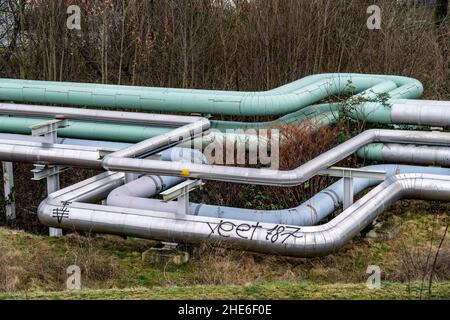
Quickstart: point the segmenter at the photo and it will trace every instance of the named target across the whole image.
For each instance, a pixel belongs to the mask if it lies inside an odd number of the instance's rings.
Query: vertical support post
[[[60,182],[59,175],[57,172],[56,174],[48,176],[47,179],[47,194],[49,195],[54,192],[58,191],[60,188]],[[56,130],[48,132],[44,135],[45,139],[46,142],[50,144],[56,144],[57,142],[57,132]],[[52,237],[59,237],[63,235],[63,233],[62,229],[54,228],[50,227],[49,230],[49,236]]]
[[[59,174],[55,174],[48,177],[47,178],[47,194],[50,194],[59,190],[60,188]],[[59,237],[63,235],[63,233],[62,229],[49,227],[49,236],[52,237]]]
[[[44,123],[38,124],[31,127],[33,136],[44,136],[45,140],[44,144],[45,143],[52,144],[57,144],[57,129],[60,128],[67,127],[69,122],[62,117],[60,118],[56,117],[56,119],[48,121]],[[50,194],[56,191],[60,188],[58,171],[57,170],[52,174],[47,175],[47,193]],[[49,234],[51,237],[58,236],[62,236],[62,229],[54,228],[49,228]]]
[[[354,200],[353,180],[354,179],[350,176],[346,176],[342,179],[344,179],[344,191],[343,206],[343,210],[345,210],[353,204]]]
[[[180,184],[173,187],[165,191],[160,193],[163,197],[163,201],[167,202],[172,200],[177,199],[177,209],[176,213],[182,217],[188,214],[189,202],[189,193],[194,190],[200,187],[204,184],[201,180],[190,180],[188,179]],[[162,242],[165,249],[175,249],[179,246],[177,243]]]
[[[181,215],[186,215],[188,214],[189,200],[189,194],[190,193],[186,192],[177,199],[177,213]]]
[[[133,181],[138,179],[139,178],[139,174],[131,173],[125,173],[125,184]]]
[[[5,204],[6,218],[7,222],[13,222],[16,218],[15,203],[13,191],[14,191],[14,185],[13,166],[12,162],[2,162],[3,178],[4,190]]]
[[[358,178],[376,180],[384,180],[387,172],[381,171],[370,170],[350,168],[336,167],[329,167],[331,168],[320,170],[318,174],[325,175],[335,177],[343,177],[343,186],[344,190],[343,199],[343,210],[345,210],[349,207],[354,203],[354,189],[353,191],[354,178]]]
[[[163,197],[163,201],[170,201],[177,198],[177,213],[181,215],[187,215],[189,207],[189,193],[197,188],[201,187],[204,183],[200,180],[186,180],[180,184],[160,193]]]

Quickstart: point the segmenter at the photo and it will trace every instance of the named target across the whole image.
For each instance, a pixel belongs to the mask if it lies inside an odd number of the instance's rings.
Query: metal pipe
[[[450,101],[442,101],[420,100],[403,99],[394,101],[391,110],[391,118],[393,123],[436,126],[446,127],[450,126]]]
[[[114,151],[126,148],[132,145],[132,144],[107,141],[101,141],[89,140],[77,139],[61,138],[57,137],[57,144],[81,146],[93,147],[93,148],[110,150]],[[22,141],[41,142],[45,142],[45,138],[41,136],[37,136],[14,134],[0,133],[0,140],[17,140]]]
[[[167,127],[155,127],[140,125],[117,124],[97,121],[92,121],[70,120],[68,127],[58,129],[58,135],[61,137],[110,141],[123,142],[137,142],[169,132],[174,128]],[[50,118],[45,118],[6,116],[0,116],[0,131],[6,133],[31,134],[31,128],[33,125],[51,120]]]
[[[330,215],[343,204],[344,196],[344,179],[341,179],[315,195],[309,200],[294,208],[275,210],[258,210],[211,205],[191,203],[188,209],[188,214],[226,219],[251,221],[302,226],[308,226],[316,224]],[[129,208],[148,210],[156,210],[173,213],[177,213],[177,202],[166,202],[156,199],[149,199],[161,191],[160,185],[171,184],[173,177],[150,176],[141,178],[140,181],[134,181],[126,184],[112,191],[108,196],[107,205]],[[450,175],[450,169],[443,168],[410,166],[389,164],[368,166],[361,168],[366,170],[385,171],[387,177],[405,173],[421,173],[445,175]],[[377,185],[382,181],[376,180],[353,178],[353,193],[357,194],[370,187]]]
[[[71,120],[68,127],[58,129],[58,136],[70,139],[91,140],[98,141],[103,140],[124,143],[128,142],[137,143],[141,142],[147,139],[171,132],[175,128],[163,127],[151,127],[142,125],[120,124],[101,122],[95,122],[75,120]],[[267,142],[255,135],[243,133],[227,134],[221,132],[217,130],[205,131],[203,136],[196,138],[192,141],[181,142],[181,146],[190,147],[201,148],[217,141],[227,141],[231,143],[238,141],[244,141],[247,148],[251,145],[260,145]],[[50,119],[44,118],[16,117],[4,116],[0,116],[0,132],[27,135],[31,134],[31,126],[45,121]]]
[[[388,143],[388,144],[377,143],[375,144],[370,144],[357,151],[357,156],[364,159],[379,161],[394,161],[402,163],[408,163],[423,164],[439,166],[450,166],[450,148],[442,146],[441,147],[431,146],[405,145]]]
[[[200,118],[194,122],[175,129],[167,133],[148,139],[124,149],[115,152],[104,158],[123,158],[136,157],[144,155],[148,155],[154,153],[158,150],[163,150],[180,143],[194,138],[210,127],[210,121],[206,118]]]
[[[15,104],[7,103],[0,103],[0,114],[11,115],[17,115],[43,117],[63,117],[67,119],[98,121],[121,123],[164,126],[175,127],[182,126],[200,120],[200,117],[190,116],[184,116],[161,114],[140,113],[132,112],[113,111],[107,110],[60,107],[36,105]]]
[[[60,129],[59,135],[75,138],[113,140],[131,142],[138,142],[170,131],[170,125],[180,125],[194,121],[199,117],[168,116],[174,119],[164,120],[164,116],[144,113],[133,113],[99,110],[6,104],[0,104],[0,114],[4,113],[9,115],[0,117],[0,130],[4,132],[21,133],[29,133],[32,124],[46,120],[42,118],[30,118],[31,115],[40,117],[64,115],[71,119],[75,119],[68,128]],[[373,123],[398,124],[414,124],[446,127],[450,125],[450,116],[448,110],[450,102],[444,101],[436,101],[400,99],[391,99],[384,105],[377,103],[361,103],[352,107],[348,115],[354,118]],[[314,121],[322,126],[334,124],[339,119],[343,103],[326,104],[312,105],[282,117],[274,121],[262,122],[211,121],[211,127],[223,131],[230,129],[246,130],[251,129],[274,128],[289,124],[296,124],[306,121]],[[235,139],[232,135],[219,132],[213,132],[203,138],[203,145],[216,138],[229,139]],[[379,92],[371,89],[354,96],[355,100],[358,96],[371,98]],[[257,139],[253,139],[250,143],[258,143]],[[248,135],[244,135],[247,140],[252,138]],[[151,127],[143,126],[151,123]],[[20,115],[12,117],[10,115]]]
[[[423,85],[418,81],[411,78],[395,76],[350,74],[339,73],[337,74],[324,74],[310,76],[273,90],[264,92],[243,92],[162,88],[137,87],[108,85],[23,80],[7,79],[0,79],[0,99],[5,101],[49,103],[90,106],[99,106],[115,108],[134,108],[138,110],[156,110],[168,112],[194,112],[206,114],[247,115],[280,115],[295,111],[333,95],[344,94],[351,92],[358,93],[385,82],[390,82],[397,86],[397,92],[404,92],[404,98],[415,98],[423,93]]]
[[[17,162],[37,164],[55,164],[79,167],[96,168],[101,170],[100,150],[98,148],[75,146],[71,146],[56,144],[50,144],[38,142],[9,140],[0,139],[0,159],[3,161]]]
[[[136,208],[141,199],[152,197],[167,189],[176,185],[184,181],[183,178],[167,176],[144,176],[128,183],[125,180],[125,184],[111,191],[107,197],[106,204],[110,206],[119,206],[123,207]],[[179,148],[176,147],[171,149],[163,151],[161,154],[161,160],[166,161],[179,161],[199,163],[207,163],[206,159],[200,151],[191,149]]]
[[[206,241],[217,241],[223,245],[233,246],[249,250],[293,256],[310,257],[329,254],[338,250],[376,218],[385,209],[399,199],[410,198],[448,201],[450,197],[450,177],[446,176],[419,174],[403,174],[390,177],[338,216],[324,225],[309,227],[302,227],[286,225],[203,217],[186,215],[182,217],[164,212],[117,208],[84,203],[79,203],[79,198],[72,193],[78,188],[88,188],[92,193],[99,194],[99,186],[103,182],[97,178],[90,180],[88,185],[84,184],[62,190],[43,201],[38,209],[38,217],[42,223],[49,226],[66,228],[74,230],[113,234],[119,234],[165,241],[196,243]],[[110,173],[106,178],[112,177]]]
[[[450,145],[450,133],[395,130],[372,129],[362,133],[309,161],[295,169],[284,171],[262,168],[225,167],[227,166],[196,164],[192,163],[168,162],[146,159],[122,158],[112,154],[104,158],[102,165],[106,170],[115,171],[138,172],[148,174],[155,174],[188,177],[210,180],[214,180],[252,184],[287,186],[294,186],[306,181],[315,175],[319,171],[327,168],[350,155],[369,143],[378,142],[411,143],[438,145]],[[122,156],[123,152],[117,155]],[[164,144],[163,140],[160,144]]]

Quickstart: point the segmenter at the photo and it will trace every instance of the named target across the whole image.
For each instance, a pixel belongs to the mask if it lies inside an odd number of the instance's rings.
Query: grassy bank
[[[230,250],[204,245],[194,248],[188,263],[180,266],[170,264],[152,263],[142,260],[142,253],[157,244],[153,241],[139,240],[130,240],[109,236],[85,237],[73,234],[60,238],[50,238],[0,227],[0,298],[25,298],[130,299],[241,298],[302,299],[313,298],[378,299],[418,299],[422,288],[422,298],[450,298],[450,246],[448,238],[444,240],[438,258],[434,259],[448,220],[448,205],[431,202],[400,201],[380,218],[381,225],[371,237],[357,237],[336,254],[325,257],[309,259],[293,258]],[[69,265],[79,265],[82,271],[82,291],[75,292],[65,291],[66,270]],[[368,290],[365,285],[368,275],[366,271],[369,265],[380,265],[383,283],[381,290]],[[430,276],[433,264],[432,285],[432,296],[427,295]]]
[[[162,287],[144,288],[97,290],[88,289],[77,291],[48,292],[40,291],[24,292],[12,294],[0,294],[0,299],[118,299],[156,299],[160,300],[199,299],[203,300],[214,299],[297,299],[395,299],[450,299],[450,282],[434,284],[431,295],[422,287],[421,283],[406,284],[387,282],[383,282],[380,289],[369,289],[363,284],[324,284],[320,285],[303,282],[275,282],[257,285],[238,286],[234,285],[174,287]]]

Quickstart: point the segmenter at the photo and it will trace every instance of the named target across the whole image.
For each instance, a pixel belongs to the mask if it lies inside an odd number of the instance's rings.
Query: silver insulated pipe
[[[207,241],[217,242],[222,245],[235,247],[260,252],[302,257],[311,257],[329,254],[338,250],[376,218],[383,211],[397,200],[407,198],[448,201],[450,197],[450,177],[446,176],[422,174],[404,174],[390,177],[328,223],[319,226],[303,227],[287,225],[184,215],[149,210],[127,209],[80,202],[84,201],[93,202],[105,197],[108,192],[120,185],[123,173],[105,173],[98,176],[54,193],[41,203],[38,209],[38,215],[41,222],[48,226],[83,231],[113,234],[125,234],[130,236],[164,241],[197,243]]]

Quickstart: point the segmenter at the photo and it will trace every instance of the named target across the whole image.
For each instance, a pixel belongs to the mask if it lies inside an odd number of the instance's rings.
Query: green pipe
[[[364,159],[366,159],[376,161],[381,161],[382,159],[382,152],[383,144],[381,143],[374,143],[365,146],[359,149],[356,153],[357,157]]]
[[[299,110],[334,95],[345,95],[351,93],[359,93],[386,82],[397,87],[397,93],[407,98],[421,96],[423,89],[421,83],[415,79],[397,76],[350,74],[325,74],[309,76],[273,90],[262,92],[245,92],[210,90],[159,88],[92,84],[5,79],[0,79],[0,100],[7,101],[38,103],[47,103],[129,109],[174,112],[250,116],[267,116],[282,115]]]
[[[152,137],[159,136],[174,129],[170,127],[151,127],[139,125],[117,124],[112,123],[69,120],[69,127],[58,129],[58,136],[66,138],[71,138],[92,140],[122,142],[137,143]],[[243,141],[247,149],[249,145],[254,145],[259,143],[264,144],[268,142],[254,135],[242,134],[226,134],[212,130],[205,133],[202,137],[190,142],[186,142],[181,145],[190,147],[205,146],[209,145],[215,141],[222,141],[227,140],[230,144],[234,141]],[[0,116],[0,132],[5,133],[13,133],[18,134],[31,135],[31,126],[50,120],[50,118],[9,116]]]
[[[324,104],[312,105],[281,117],[274,121],[248,123],[250,122],[224,121],[211,121],[211,126],[219,130],[224,131],[227,129],[254,129],[278,127],[281,125],[297,124],[309,120],[329,118],[327,122],[331,125],[339,118],[340,111],[345,107],[345,103],[328,103]],[[351,106],[349,115],[355,119],[364,119],[369,122],[378,123],[391,123],[390,118],[390,110],[389,103],[397,100],[391,100],[385,105],[373,102],[360,103]],[[387,93],[389,97],[402,98],[406,97],[413,98],[418,97],[409,90],[399,90],[395,83],[389,81],[385,81],[350,98],[350,101],[357,103],[359,98],[363,101],[377,98],[377,96],[383,93]],[[347,99],[347,104],[350,102]]]
[[[374,98],[381,93],[388,93],[394,100],[389,101],[398,103],[400,98],[417,98],[422,92],[422,85],[416,80],[404,77],[371,75],[367,76],[351,74],[322,74],[304,78],[278,88],[268,91],[279,96],[288,93],[296,94],[312,88],[317,90],[318,83],[329,85],[330,78],[348,86],[351,78],[352,92],[360,92],[351,98],[356,102],[359,96],[367,99]],[[168,132],[171,128],[163,127],[150,127],[139,125],[129,125],[98,122],[79,121],[71,120],[70,127],[58,130],[58,134],[63,137],[128,142],[134,143]],[[311,105],[281,117],[275,121],[250,123],[246,122],[218,121],[211,121],[213,129],[218,129],[223,132],[229,129],[238,129],[242,130],[266,128],[275,128],[281,125],[293,124],[311,120],[320,126],[328,126],[336,122],[345,103],[324,103],[326,104]],[[94,85],[88,91],[85,84],[77,83],[70,83],[71,93],[93,91],[97,94],[105,93],[105,87],[119,91],[128,90],[136,95],[151,92],[159,92],[163,90],[180,93],[194,92],[209,97],[213,91],[203,90],[168,89],[139,87]],[[384,105],[380,103],[367,102],[352,107],[349,115],[357,119],[365,118],[368,122],[385,123],[390,123],[390,110],[389,103]],[[62,93],[65,89],[60,86],[67,86],[68,83],[15,80],[0,80],[0,99],[2,86],[6,83],[11,88],[23,87],[22,98],[37,98],[29,93],[41,86],[46,85],[44,91]],[[47,118],[13,117],[1,116],[0,121],[0,132],[30,134],[32,125],[48,120]],[[211,140],[227,138],[236,139],[236,137],[218,132],[213,132],[203,138],[203,145],[207,145]],[[361,78],[369,78],[374,85],[364,90],[369,84],[366,80],[363,85],[353,82]],[[220,92],[230,96],[236,96],[249,93],[233,92]],[[107,101],[101,99],[96,101],[103,104]],[[252,139],[245,135],[246,140]],[[327,92],[328,96],[332,92]]]
[[[86,139],[110,141],[135,143],[153,137],[169,132],[174,128],[167,127],[152,127],[137,125],[132,125],[118,124],[99,122],[91,122],[74,120],[70,120],[68,127],[58,129],[58,136],[69,138]],[[0,116],[0,131],[4,133],[12,133],[30,135],[32,126],[49,120],[49,118],[20,117]]]

